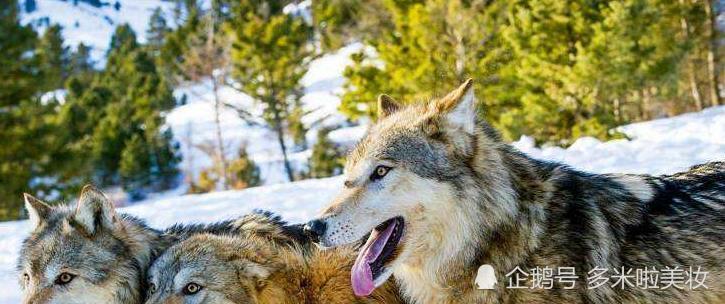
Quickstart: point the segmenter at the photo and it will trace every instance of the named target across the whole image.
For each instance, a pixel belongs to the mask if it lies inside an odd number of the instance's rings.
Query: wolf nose
[[[317,219],[318,220],[313,220],[308,222],[304,227],[304,231],[309,234],[317,240],[323,235],[324,235],[326,228],[326,224],[324,221]]]

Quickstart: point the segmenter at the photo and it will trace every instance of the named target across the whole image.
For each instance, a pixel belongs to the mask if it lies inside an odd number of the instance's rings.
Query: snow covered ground
[[[526,153],[537,158],[560,161],[579,169],[599,173],[619,172],[656,174],[677,172],[696,164],[708,161],[725,159],[725,105],[696,113],[692,113],[670,118],[628,125],[620,129],[633,140],[618,140],[603,142],[590,138],[582,138],[567,149],[552,147],[541,149],[534,147],[532,141],[525,137],[513,144]],[[255,209],[265,209],[278,213],[290,222],[304,222],[320,210],[324,204],[332,198],[341,186],[342,178],[334,177],[326,179],[311,180],[253,188],[247,190],[218,192],[200,195],[170,195],[145,201],[126,208],[121,208],[121,212],[129,213],[146,219],[152,226],[161,228],[174,223],[208,222],[226,219],[247,213]],[[0,223],[0,286],[6,286],[0,294],[0,303],[18,303],[20,294],[14,266],[22,239],[28,232],[29,227],[26,221]],[[361,135],[362,128],[346,129],[348,138]]]
[[[598,173],[611,173],[615,172],[649,174],[669,174],[685,170],[693,165],[715,160],[725,160],[725,106],[705,109],[701,112],[684,114],[675,117],[631,124],[617,128],[633,140],[622,139],[604,142],[588,137],[581,138],[565,150],[559,147],[548,147],[541,149],[534,147],[532,138],[524,137],[512,144],[520,150],[535,158],[551,160],[565,163],[582,170]]]

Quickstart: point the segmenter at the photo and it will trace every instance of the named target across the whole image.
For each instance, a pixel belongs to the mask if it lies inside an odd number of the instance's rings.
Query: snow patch
[[[106,5],[99,8],[83,2],[78,2],[76,6],[72,0],[65,1],[55,0],[36,0],[37,9],[29,13],[22,11],[21,16],[21,23],[30,24],[42,32],[49,25],[58,24],[63,27],[64,44],[76,47],[81,42],[91,47],[91,58],[100,66],[105,65],[105,55],[108,49],[111,37],[116,27],[125,23],[129,24],[135,31],[139,42],[144,43],[149,20],[155,8],[160,7],[165,13],[167,20],[171,19],[171,13],[175,3],[168,1],[133,0],[119,1],[121,5],[119,10],[115,9],[113,5]]]
[[[623,139],[603,142],[591,137],[582,137],[565,150],[560,147],[535,148],[533,139],[525,136],[512,144],[523,152],[535,158],[562,162],[581,170],[597,173],[612,173],[669,174],[685,170],[693,165],[715,160],[722,160],[725,156],[725,105],[706,109],[701,112],[683,114],[675,117],[631,124],[616,128],[632,140]]]

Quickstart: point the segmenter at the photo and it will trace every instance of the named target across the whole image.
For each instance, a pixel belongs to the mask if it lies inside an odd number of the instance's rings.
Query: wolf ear
[[[38,199],[27,193],[24,193],[25,207],[28,214],[31,225],[34,229],[41,225],[49,215],[51,211],[51,207],[45,203]]]
[[[382,93],[378,98],[378,120],[389,116],[397,111],[401,108],[399,104],[391,97]]]
[[[86,185],[83,189],[76,209],[72,219],[85,231],[92,235],[100,228],[113,229],[116,221],[116,216],[114,208],[111,201],[98,189],[91,185]]]
[[[473,88],[473,79],[468,79],[459,87],[438,101],[437,110],[445,114],[447,122],[462,129],[470,134],[474,133],[476,121],[476,100]]]

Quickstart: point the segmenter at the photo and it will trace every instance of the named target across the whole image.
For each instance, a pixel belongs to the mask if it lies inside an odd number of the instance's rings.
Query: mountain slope
[[[36,0],[34,10],[28,11],[24,4],[25,0],[20,0],[22,10],[21,22],[32,25],[42,32],[48,25],[57,24],[62,25],[65,44],[74,48],[81,42],[92,48],[92,59],[97,62],[97,66],[101,66],[105,61],[105,55],[108,48],[111,36],[118,25],[127,23],[134,29],[140,42],[145,42],[145,36],[148,26],[148,21],[155,8],[161,7],[169,20],[175,3],[169,1],[147,0],[139,0],[101,1],[109,4],[97,7],[86,2],[71,0]],[[113,4],[120,3],[117,10]]]

